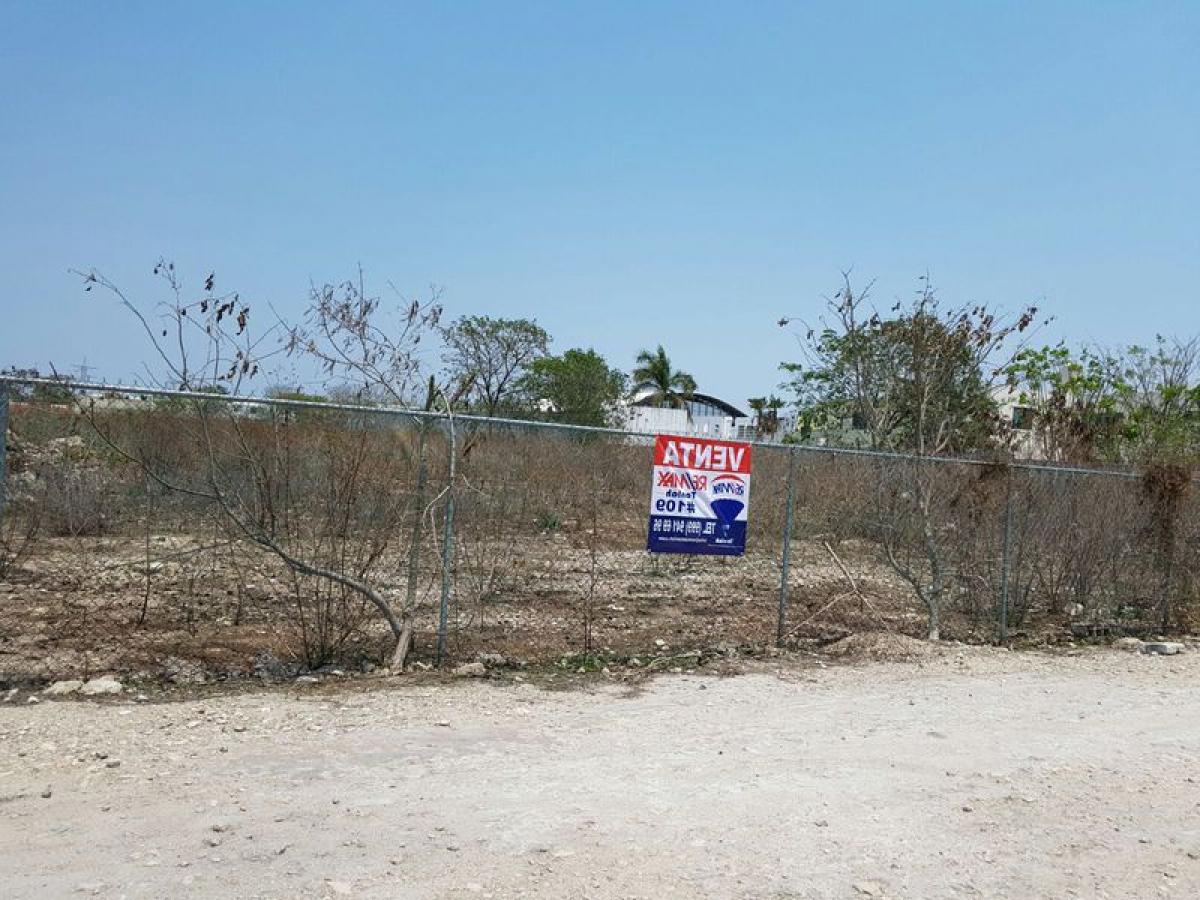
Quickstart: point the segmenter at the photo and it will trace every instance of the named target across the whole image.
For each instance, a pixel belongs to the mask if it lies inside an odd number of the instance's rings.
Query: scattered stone
[[[50,696],[63,696],[76,693],[83,687],[84,683],[78,680],[61,680],[53,683],[42,691],[43,695]]]
[[[7,703],[12,701],[17,696],[18,692],[18,688],[12,688],[6,692],[4,696],[0,701],[0,702]]]
[[[449,720],[443,720],[439,720],[434,724],[439,727],[449,727],[451,723]]]
[[[117,768],[121,766],[121,760],[108,760],[105,764],[105,768],[113,769]]]
[[[496,652],[482,652],[476,655],[476,661],[490,668],[501,668],[505,667],[509,664],[507,658],[501,654]]]
[[[871,881],[856,882],[853,886],[854,890],[863,895],[871,897],[883,897],[884,895],[882,886],[879,883]]]
[[[320,681],[319,677],[311,675],[302,675],[295,678],[295,683],[302,684],[314,684]]]
[[[1156,641],[1143,644],[1142,648],[1142,652],[1147,654],[1166,655],[1175,655],[1184,651],[1184,644],[1177,642]]]
[[[487,668],[482,662],[469,662],[458,666],[453,669],[453,675],[460,677],[486,677],[487,673]]]
[[[1114,641],[1112,646],[1116,649],[1122,650],[1128,652],[1141,652],[1143,648],[1143,643],[1140,639],[1133,637],[1124,637]]]
[[[176,684],[205,684],[208,679],[208,675],[204,667],[199,663],[175,657],[169,657],[162,665],[162,674],[165,679]]]
[[[26,703],[31,705],[40,703],[40,699],[36,696],[32,695],[27,698]]]
[[[48,787],[42,791],[40,795],[41,799],[50,799],[52,796],[52,788]]]
[[[268,651],[264,650],[255,655],[252,669],[254,674],[261,678],[284,678],[296,675],[299,671],[299,666],[293,663],[284,663]]]
[[[114,695],[122,693],[124,689],[122,683],[113,678],[105,676],[89,680],[80,687],[79,694],[91,696]]]

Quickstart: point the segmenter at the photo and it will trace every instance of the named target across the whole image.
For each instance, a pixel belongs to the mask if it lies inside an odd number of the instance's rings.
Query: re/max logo
[[[701,491],[707,489],[708,479],[706,475],[693,474],[685,471],[658,471],[656,484],[658,488],[679,489],[684,489],[692,491]]]
[[[721,495],[744,496],[745,492],[745,487],[742,482],[730,479],[731,480],[716,480],[712,488],[713,495]]]

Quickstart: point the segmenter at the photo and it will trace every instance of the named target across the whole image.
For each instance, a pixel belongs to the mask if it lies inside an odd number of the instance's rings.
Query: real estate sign
[[[747,527],[751,469],[751,446],[745,443],[666,435],[658,435],[656,441],[647,547],[651,552],[718,555],[740,555],[744,553]]]

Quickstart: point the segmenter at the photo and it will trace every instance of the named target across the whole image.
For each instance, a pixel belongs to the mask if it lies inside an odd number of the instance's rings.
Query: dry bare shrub
[[[1151,548],[1158,582],[1158,611],[1162,629],[1167,630],[1172,625],[1172,605],[1179,551],[1180,534],[1184,531],[1183,515],[1187,498],[1192,489],[1193,471],[1190,465],[1178,463],[1156,463],[1147,466],[1143,473],[1141,485],[1147,512],[1146,538]]]
[[[76,537],[100,535],[111,529],[113,524],[112,505],[113,491],[107,475],[98,469],[55,465],[42,466],[39,473],[39,494],[40,516],[48,531],[54,535]]]
[[[343,573],[358,581],[375,583],[392,595],[398,594],[404,561],[396,553],[406,534],[412,474],[412,452],[408,435],[379,421],[374,428],[346,429],[320,422],[296,423],[276,412],[264,421],[238,423],[234,443],[217,454],[231,492],[252,522],[291,556],[306,560],[314,568]],[[290,613],[284,618],[300,657],[312,668],[339,659],[346,648],[377,622],[378,611],[366,595],[350,586],[297,566],[281,566],[288,588],[281,600]],[[234,457],[244,458],[240,468]]]
[[[752,457],[753,473],[752,477],[749,514],[753,517],[754,542],[759,550],[775,555],[779,554],[785,525],[789,471],[792,466],[789,449],[785,447],[766,447],[758,446],[753,448]],[[794,485],[798,488],[802,475],[803,456],[797,456],[792,471]]]
[[[802,450],[797,452],[796,534],[831,538],[835,544],[848,540],[876,540],[878,536],[877,524],[872,511],[874,488],[880,477],[878,461],[866,457],[846,456]]]
[[[397,428],[395,417],[376,416],[350,421],[344,413],[295,415],[287,409],[268,408],[254,412],[203,400],[203,409],[150,408],[118,416],[96,415],[90,420],[104,441],[135,462],[159,490],[157,515],[192,531],[198,522],[218,522],[226,539],[267,551],[263,581],[279,585],[269,593],[275,612],[271,625],[278,641],[291,648],[295,658],[312,667],[329,664],[350,651],[359,656],[367,644],[378,645],[379,604],[358,585],[373,584],[376,597],[410,617],[399,588],[406,562],[397,553],[411,526],[410,495],[414,474],[412,429]]]
[[[1177,614],[1181,627],[1194,633],[1200,625],[1200,492],[1192,490],[1183,505],[1179,552],[1178,575],[1176,582]]]
[[[30,504],[9,500],[3,519],[0,523],[0,581],[5,580],[19,567],[22,561],[33,546],[40,529],[39,511]]]

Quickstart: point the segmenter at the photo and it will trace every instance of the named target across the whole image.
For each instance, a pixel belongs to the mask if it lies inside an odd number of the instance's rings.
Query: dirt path
[[[330,694],[315,688],[164,704],[48,702],[0,708],[0,894],[6,897],[504,897],[1003,898],[1200,897],[1200,653],[1156,659],[1107,651],[1069,659],[968,650],[918,664],[891,663],[762,673],[731,678],[665,677],[636,694],[598,681],[594,689],[554,693],[525,685],[469,682]]]

